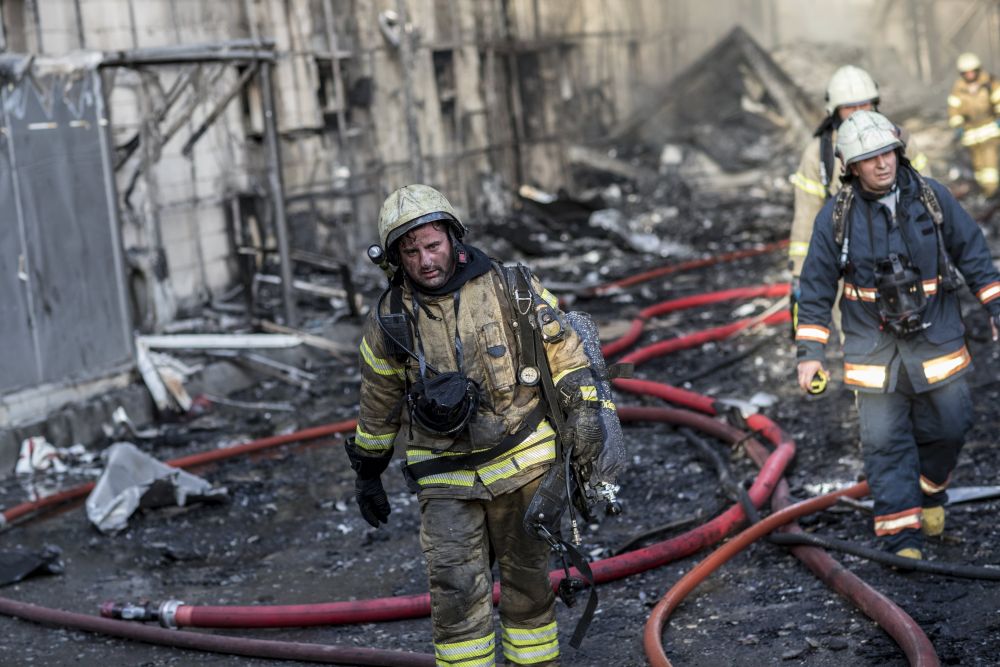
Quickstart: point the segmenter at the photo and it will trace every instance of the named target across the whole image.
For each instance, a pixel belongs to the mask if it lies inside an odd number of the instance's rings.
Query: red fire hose
[[[668,275],[693,269],[706,267],[772,252],[787,247],[790,241],[786,239],[755,248],[741,250],[719,254],[710,257],[671,264],[583,290],[580,294],[586,297],[601,296],[618,289],[630,286]]]
[[[293,660],[346,665],[369,665],[379,667],[432,667],[436,664],[433,656],[402,651],[256,639],[206,634],[187,631],[174,631],[144,625],[123,623],[119,621],[43,607],[0,597],[0,613],[45,625],[84,631],[165,646],[211,652],[284,660]]]
[[[785,296],[790,292],[789,282],[776,284],[732,289],[706,293],[664,301],[641,310],[639,314],[632,322],[628,331],[621,337],[602,346],[603,355],[609,358],[618,354],[629,348],[638,340],[647,320],[672,312],[739,299],[762,298],[775,298]]]
[[[213,606],[176,605],[171,612],[170,624],[180,627],[246,628],[305,626],[387,621],[425,616],[430,613],[429,594],[421,594],[364,600],[294,605]],[[596,584],[614,581],[688,556],[720,540],[746,518],[740,505],[735,505],[707,523],[686,533],[648,547],[591,563]],[[734,442],[744,437],[742,432],[724,423],[694,412],[672,408],[638,408],[622,407],[618,413],[623,421],[657,421],[696,428],[716,437]],[[785,442],[767,459],[749,492],[752,502],[758,507],[769,497],[784,469],[794,455],[794,445]],[[102,615],[115,616],[120,614],[121,605],[106,603],[101,606]],[[562,569],[549,573],[554,586],[566,575]],[[499,588],[494,587],[494,601],[498,600]]]

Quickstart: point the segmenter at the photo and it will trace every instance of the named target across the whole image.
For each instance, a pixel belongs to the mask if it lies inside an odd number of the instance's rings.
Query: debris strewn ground
[[[293,604],[420,593],[425,590],[416,501],[394,469],[384,476],[393,511],[387,527],[373,531],[358,514],[353,502],[353,477],[337,437],[218,463],[196,472],[213,486],[228,489],[228,503],[140,508],[121,531],[107,536],[95,530],[79,505],[10,528],[4,542],[38,554],[51,544],[61,547],[65,573],[33,577],[2,589],[9,597],[93,615],[104,600],[182,600],[189,604]],[[781,240],[787,236],[792,195],[785,178],[796,160],[780,128],[758,140],[767,145],[740,144],[754,164],[725,170],[697,138],[578,155],[579,189],[552,194],[529,188],[504,194],[513,204],[504,217],[471,221],[471,241],[508,260],[524,258],[552,290],[596,317],[605,340],[616,337],[641,308],[670,297],[785,280],[785,258],[780,252],[671,276],[599,298],[584,298],[578,289],[662,264]],[[361,325],[340,293],[312,290],[301,345],[278,350],[213,354],[181,347],[150,361],[176,381],[161,396],[172,418],[138,425],[120,413],[92,449],[126,437],[160,462],[238,441],[355,417],[359,374],[352,354],[341,353],[357,340]],[[696,590],[671,619],[663,641],[674,664],[904,665],[907,661],[893,641],[867,618],[825,587],[782,548],[758,542]],[[856,480],[862,469],[852,397],[837,381],[820,399],[805,399],[793,384],[794,354],[786,329],[763,328],[642,365],[636,374],[718,397],[756,401],[799,445],[787,479],[797,500]],[[733,503],[721,491],[712,468],[681,435],[662,425],[629,425],[625,430],[631,463],[622,483],[623,514],[587,528],[583,551],[596,559],[679,533]],[[899,604],[925,629],[943,664],[990,665],[1000,651],[1000,616],[997,583],[898,572],[851,556],[835,555],[840,562]],[[566,642],[581,608],[558,607],[565,666],[645,665],[640,636],[652,606],[701,556],[695,556],[600,588],[601,607],[579,653]],[[0,617],[0,660],[8,664],[265,665],[270,661],[186,652],[46,628]],[[1000,352],[989,340],[986,318],[971,297],[963,299],[975,369],[976,422],[951,484],[959,487],[992,484],[1000,475],[994,448],[1000,427]],[[997,498],[951,506],[946,535],[927,544],[933,560],[1000,566]],[[374,625],[236,632],[242,636],[429,652],[430,621],[419,619]],[[3,480],[0,495],[3,505],[96,479],[93,463],[67,461],[67,471],[40,470]],[[650,322],[643,343],[762,313],[772,299],[670,315]],[[841,505],[801,522],[807,531],[872,545],[871,519],[861,507]],[[199,333],[247,334],[249,321],[239,316],[228,322],[210,305],[191,327]],[[981,221],[995,256],[1000,257],[1000,214],[971,195],[966,201]],[[740,448],[728,453],[736,479],[749,480],[756,472]],[[944,143],[925,142],[937,163],[963,173]],[[375,272],[354,278],[367,304],[381,287]],[[905,119],[930,138],[942,133],[941,120]],[[669,527],[635,545],[633,537],[659,525]],[[266,306],[272,295],[264,282],[256,298]],[[747,135],[757,132],[756,120],[748,120]]]

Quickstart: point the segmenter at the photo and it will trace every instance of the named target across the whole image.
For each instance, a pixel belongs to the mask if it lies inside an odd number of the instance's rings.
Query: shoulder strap
[[[824,199],[830,198],[830,184],[832,180],[832,176],[835,166],[835,156],[831,131],[825,131],[820,136],[820,178],[825,190]]]
[[[960,288],[964,280],[947,250],[943,233],[944,217],[940,202],[936,194],[924,178],[914,170],[913,172],[919,184],[920,190],[920,200],[933,220],[936,234],[938,250],[938,271],[941,287],[945,291],[952,292]]]
[[[850,209],[855,195],[853,187],[849,184],[845,184],[838,192],[835,199],[832,216],[833,230],[835,244],[840,248],[839,265],[841,272],[845,271],[849,261],[849,230],[847,230],[847,222]]]
[[[915,170],[913,172],[917,179],[920,189],[920,199],[930,215],[935,225],[940,228],[943,224],[943,213],[938,198],[933,190],[926,181]]]

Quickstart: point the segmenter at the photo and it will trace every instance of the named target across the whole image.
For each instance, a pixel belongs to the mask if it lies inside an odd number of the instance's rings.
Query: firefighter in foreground
[[[841,186],[842,169],[835,157],[836,133],[842,122],[857,110],[876,110],[881,98],[877,84],[867,71],[856,66],[846,65],[838,69],[828,82],[826,93],[826,108],[827,114],[814,133],[813,138],[803,151],[797,171],[789,178],[794,187],[794,209],[789,248],[789,267],[792,273],[792,302],[793,326],[797,311],[798,285],[803,263],[807,254],[815,220],[824,203],[838,192]],[[897,128],[913,167],[926,174],[927,157],[916,149],[905,130]],[[839,330],[839,312],[834,310],[834,328]]]
[[[967,52],[960,55],[956,64],[959,75],[947,99],[948,105],[949,125],[954,128],[961,144],[969,149],[975,179],[985,197],[990,197],[997,192],[1000,181],[1000,103],[1000,81],[995,80],[990,74],[982,69],[981,61],[976,54]]]
[[[438,665],[478,667],[495,664],[491,563],[496,557],[502,583],[499,607],[502,651],[509,664],[556,665],[559,653],[553,591],[549,578],[550,544],[560,545],[544,530],[524,518],[534,509],[542,524],[559,519],[559,508],[544,504],[565,491],[565,481],[546,487],[550,469],[560,473],[564,453],[576,470],[593,470],[606,446],[607,414],[615,415],[611,402],[598,400],[595,384],[608,385],[595,375],[584,339],[566,321],[552,295],[523,267],[504,267],[462,240],[467,230],[444,195],[427,185],[410,185],[393,192],[383,204],[377,226],[391,284],[367,319],[360,351],[362,380],[356,436],[347,442],[347,452],[357,476],[356,498],[363,516],[374,527],[387,522],[391,508],[380,477],[392,458],[394,443],[405,451],[404,475],[411,490],[418,493],[421,520],[420,541],[426,561],[431,599],[434,646]]]
[[[972,419],[972,400],[965,376],[971,363],[957,293],[963,277],[988,312],[994,341],[1000,325],[1000,281],[981,230],[945,187],[930,179],[923,179],[902,155],[903,145],[889,120],[874,111],[859,111],[841,124],[836,150],[845,167],[846,185],[818,216],[801,277],[801,299],[796,339],[798,346],[798,384],[805,390],[823,366],[824,351],[829,339],[830,310],[837,296],[838,281],[843,277],[842,316],[844,343],[844,381],[856,394],[865,471],[875,502],[874,531],[886,549],[902,556],[921,559],[924,535],[941,535],[944,529],[946,489]]]

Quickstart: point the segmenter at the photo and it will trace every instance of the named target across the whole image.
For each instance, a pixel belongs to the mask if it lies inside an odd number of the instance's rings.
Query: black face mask
[[[931,324],[923,322],[923,313],[927,305],[927,301],[919,272],[911,265],[907,257],[890,253],[887,259],[877,260],[875,268],[875,283],[878,290],[877,304],[883,327],[895,336],[901,338],[907,338],[921,331]]]
[[[415,382],[408,396],[408,400],[412,421],[420,428],[431,435],[444,436],[455,436],[465,428],[475,415],[479,404],[480,390],[476,382],[468,378],[462,372],[443,372],[431,378],[421,378]]]

